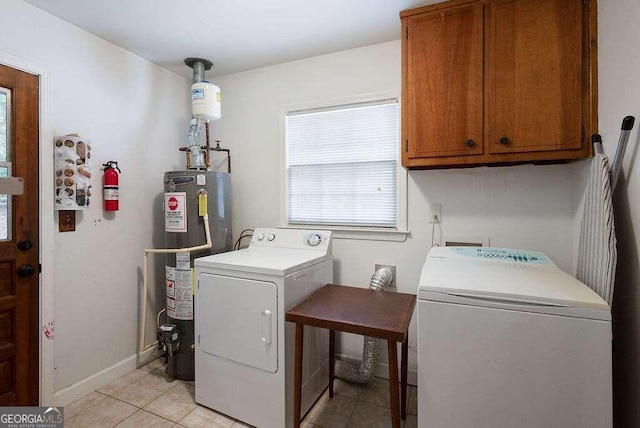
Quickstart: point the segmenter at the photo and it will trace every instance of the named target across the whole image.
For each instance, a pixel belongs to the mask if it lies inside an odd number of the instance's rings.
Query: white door
[[[198,292],[196,299],[198,322],[199,347],[203,352],[266,371],[276,373],[278,367],[277,296],[277,287],[273,282],[261,281],[202,273],[198,281]]]

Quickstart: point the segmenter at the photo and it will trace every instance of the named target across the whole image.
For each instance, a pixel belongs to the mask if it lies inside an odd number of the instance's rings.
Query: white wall
[[[640,426],[640,326],[640,257],[638,251],[640,240],[640,174],[637,156],[640,137],[638,133],[640,116],[640,41],[637,30],[640,19],[640,3],[636,0],[599,0],[599,128],[603,138],[605,151],[612,160],[618,138],[622,117],[632,114],[637,119],[635,127],[631,134],[624,164],[624,172],[614,198],[618,244],[618,268],[613,302],[614,338],[616,349],[614,353],[614,419],[616,427]]]
[[[552,166],[528,166],[409,172],[408,184],[408,220],[411,236],[404,242],[392,242],[349,240],[334,240],[334,254],[336,261],[335,282],[366,287],[377,263],[397,265],[397,280],[399,291],[415,294],[421,268],[431,241],[431,226],[427,222],[428,203],[442,203],[443,215],[442,232],[449,237],[489,237],[492,245],[541,250],[548,254],[561,268],[570,273],[575,271],[574,228],[583,188],[582,163]],[[279,193],[278,105],[386,91],[400,91],[400,41],[395,41],[246,72],[215,79],[223,93],[223,116],[214,126],[213,131],[232,151],[234,164],[232,178],[234,222],[233,226],[236,237],[241,230],[249,227],[277,225],[279,217],[278,203]],[[354,358],[361,352],[361,338],[344,336],[338,349]],[[415,368],[415,315],[410,334],[410,367]]]
[[[89,210],[78,215],[77,232],[55,234],[54,249],[55,277],[54,291],[55,303],[55,390],[61,390],[136,353],[137,343],[141,249],[154,244],[163,245],[163,233],[154,233],[153,225],[160,221],[158,196],[162,190],[162,172],[180,166],[182,159],[177,150],[178,145],[184,142],[189,119],[189,90],[190,82],[19,0],[2,0],[2,24],[0,28],[0,51],[47,67],[50,72],[53,135],[77,132],[91,141],[94,166],[92,204]],[[105,216],[102,210],[100,165],[109,160],[118,160],[122,170],[120,182],[121,208],[114,216]],[[152,305],[149,315],[149,332],[146,341],[153,341],[154,312],[158,305]],[[163,262],[159,260],[151,267],[160,272]],[[163,306],[162,289],[154,298]]]

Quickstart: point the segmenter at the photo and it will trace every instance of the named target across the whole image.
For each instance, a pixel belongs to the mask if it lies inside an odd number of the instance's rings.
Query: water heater
[[[193,273],[193,259],[232,250],[230,167],[230,150],[210,147],[209,134],[209,122],[221,118],[220,88],[204,80],[205,71],[211,68],[212,62],[201,58],[187,58],[184,63],[193,68],[192,103],[192,120],[188,136],[189,146],[179,149],[187,154],[186,170],[166,172],[164,176],[164,213],[167,256],[165,270],[166,308],[167,324],[159,326],[158,339],[161,347],[167,351],[168,377],[194,381],[195,373],[194,303],[195,287]],[[228,156],[228,172],[210,171],[210,152],[225,151]],[[206,126],[206,139],[204,147],[200,141],[200,129],[204,122]],[[180,251],[170,252],[172,248]],[[202,246],[206,242],[212,244]]]
[[[177,327],[180,336],[179,345],[167,360],[169,377],[187,380],[194,380],[194,353],[195,349],[193,300],[195,287],[193,276],[193,259],[207,255],[230,251],[232,247],[230,174],[226,172],[189,170],[165,172],[164,177],[164,206],[166,249],[173,249],[193,247],[206,241],[204,219],[200,215],[202,209],[207,209],[213,248],[191,253],[168,253],[165,266],[166,280],[166,305],[167,323]],[[202,207],[201,203],[206,203],[206,207]]]

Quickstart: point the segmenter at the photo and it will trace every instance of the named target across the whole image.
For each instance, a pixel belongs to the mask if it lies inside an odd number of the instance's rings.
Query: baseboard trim
[[[82,380],[75,383],[54,393],[54,406],[65,406],[110,383],[123,376],[129,372],[147,363],[160,356],[160,352],[154,347],[147,350],[139,354],[135,354]],[[389,379],[388,363],[379,362],[375,370],[374,375],[380,378]],[[337,353],[336,357],[341,360],[355,365],[359,365],[361,361],[345,354]],[[408,369],[407,382],[411,385],[417,385],[417,371],[413,369]]]
[[[53,401],[55,406],[65,406],[110,383],[123,376],[129,372],[151,361],[160,356],[160,352],[155,346],[139,354],[135,354],[121,361],[67,387],[55,392]]]
[[[389,379],[389,368],[388,363],[384,362],[379,362],[374,370],[374,376],[382,378]],[[345,354],[340,353],[336,353],[336,358],[342,361],[355,365],[360,365],[361,360],[353,358]],[[417,370],[408,368],[407,375],[407,384],[417,386]],[[400,366],[398,369],[398,378],[400,381]]]

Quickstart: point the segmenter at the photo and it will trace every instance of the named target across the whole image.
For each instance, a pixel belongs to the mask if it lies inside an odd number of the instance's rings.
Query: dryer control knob
[[[275,234],[271,233],[267,236],[267,240],[269,241],[273,241],[275,238]]]
[[[264,237],[264,233],[259,233],[257,237],[258,241],[262,241],[263,240],[265,236]]]
[[[321,236],[317,234],[313,234],[315,235],[311,235],[308,240],[308,244],[311,246],[316,246],[320,244],[322,240]]]

